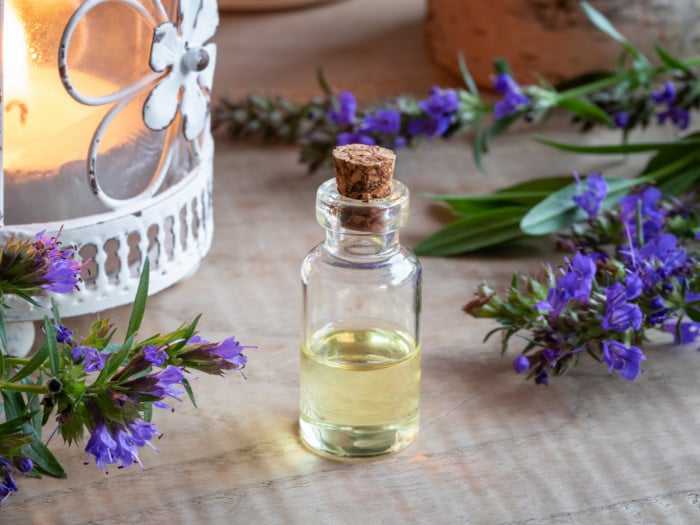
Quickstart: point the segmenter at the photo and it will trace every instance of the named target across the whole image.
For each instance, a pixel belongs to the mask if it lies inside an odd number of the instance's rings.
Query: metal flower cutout
[[[170,145],[173,133],[169,130],[157,169],[146,189],[135,197],[120,199],[106,195],[99,182],[96,171],[98,151],[107,128],[121,110],[138,96],[150,90],[142,109],[143,123],[152,131],[167,130],[175,120],[179,109],[183,122],[183,135],[191,145],[194,156],[198,159],[200,145],[197,139],[204,130],[209,116],[209,99],[213,78],[216,55],[216,45],[208,42],[215,33],[219,20],[216,0],[178,0],[178,22],[171,21],[161,0],[150,0],[150,9],[140,0],[85,0],[69,19],[61,39],[58,63],[60,77],[66,91],[78,102],[92,106],[112,105],[93,134],[87,158],[88,182],[94,194],[106,205],[116,208],[134,200],[154,195],[165,178],[172,156]],[[78,24],[94,9],[104,3],[122,4],[136,11],[153,30],[149,63],[152,72],[124,87],[106,95],[90,96],[82,93],[73,83],[68,62],[69,48]]]
[[[219,21],[216,0],[180,0],[180,20],[179,29],[171,22],[166,22],[155,27],[150,59],[150,67],[157,72],[169,71],[150,93],[143,107],[143,122],[151,129],[157,131],[162,130],[171,125],[176,116],[179,107],[183,120],[183,132],[187,140],[193,141],[200,135],[206,124],[209,112],[209,98],[203,91],[211,92],[216,54],[216,46],[212,43],[206,43],[215,33]],[[181,102],[178,96],[182,88]]]

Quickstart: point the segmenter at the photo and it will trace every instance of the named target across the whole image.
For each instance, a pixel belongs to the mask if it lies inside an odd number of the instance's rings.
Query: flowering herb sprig
[[[475,299],[465,306],[465,311],[474,317],[495,319],[502,325],[489,333],[487,339],[496,332],[502,333],[502,350],[505,354],[514,336],[522,336],[523,348],[512,364],[516,372],[528,374],[538,384],[547,384],[549,377],[566,373],[586,355],[606,366],[608,373],[616,373],[628,380],[635,380],[642,371],[646,357],[641,348],[647,329],[670,331],[676,344],[692,342],[700,333],[700,255],[698,243],[700,208],[695,204],[666,197],[655,187],[647,185],[633,189],[613,206],[601,212],[601,203],[608,197],[610,185],[599,173],[587,176],[585,185],[576,177],[577,192],[571,199],[588,217],[561,238],[560,246],[572,252],[559,267],[545,266],[540,276],[515,276],[507,292],[501,297],[486,283],[478,287]]]
[[[149,263],[145,260],[124,341],[119,343],[113,341],[116,330],[107,319],[95,320],[86,336],[81,338],[62,323],[55,301],[50,316],[45,316],[43,326],[45,341],[31,357],[14,357],[2,330],[4,352],[0,353],[0,385],[1,405],[4,422],[0,423],[0,505],[18,489],[16,479],[19,474],[65,477],[66,473],[47,446],[57,435],[70,444],[86,440],[85,452],[99,468],[128,467],[135,463],[142,466],[139,451],[145,445],[155,449],[152,441],[161,435],[151,420],[153,408],[168,408],[186,395],[195,403],[189,379],[193,371],[220,375],[229,370],[242,372],[248,359],[244,352],[248,348],[232,337],[220,342],[209,342],[196,333],[197,319],[171,332],[136,340],[145,310],[148,287]],[[30,301],[48,292],[67,293],[79,284],[81,267],[72,248],[61,248],[58,236],[48,237],[42,233],[30,241],[9,241],[0,252],[0,291],[3,297],[13,294]],[[50,429],[49,437],[42,435],[45,425]]]
[[[252,95],[240,101],[224,98],[213,111],[213,125],[227,128],[232,139],[259,138],[266,143],[295,143],[301,146],[300,160],[313,171],[328,163],[333,147],[351,141],[393,148],[412,146],[439,138],[446,139],[467,132],[473,137],[473,152],[476,165],[482,167],[482,155],[490,149],[496,137],[518,121],[534,122],[542,119],[556,109],[566,111],[584,132],[598,126],[621,130],[622,141],[620,145],[587,147],[539,141],[566,151],[597,154],[628,154],[655,152],[655,156],[640,175],[644,181],[665,182],[664,192],[676,195],[692,186],[700,176],[699,148],[700,136],[692,134],[670,142],[631,144],[626,140],[630,131],[653,124],[670,125],[683,133],[691,123],[691,112],[700,107],[699,56],[679,59],[657,45],[658,63],[654,63],[614,28],[610,21],[586,2],[581,2],[582,7],[593,25],[620,44],[623,55],[612,72],[588,74],[556,87],[541,81],[537,84],[521,84],[511,74],[507,63],[499,60],[494,63],[493,89],[498,96],[494,101],[483,98],[460,57],[464,87],[434,87],[425,99],[400,96],[360,109],[352,92],[332,90],[320,75],[323,96],[300,105],[278,97],[270,98]],[[571,193],[571,181],[569,176],[538,178],[485,195],[428,195],[424,197],[446,203],[454,213],[455,220],[416,246],[418,255],[454,255],[564,229],[572,223],[565,214],[558,214],[544,201],[560,190]],[[548,219],[541,224],[543,213]]]

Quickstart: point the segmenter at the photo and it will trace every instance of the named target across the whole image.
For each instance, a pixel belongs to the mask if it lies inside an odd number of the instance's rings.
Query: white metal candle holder
[[[219,22],[216,0],[63,0],[49,3],[30,0],[0,0],[3,17],[3,226],[0,233],[3,239],[33,236],[44,229],[49,235],[60,230],[63,244],[74,244],[85,263],[80,291],[55,297],[63,317],[87,314],[132,302],[145,258],[151,258],[150,293],[158,292],[194,272],[211,245],[213,230],[212,189],[214,143],[209,128],[209,103],[217,48],[211,41]],[[6,312],[7,321],[30,321],[44,317],[48,298],[37,308],[16,300]],[[14,332],[26,332],[26,327],[16,327]]]

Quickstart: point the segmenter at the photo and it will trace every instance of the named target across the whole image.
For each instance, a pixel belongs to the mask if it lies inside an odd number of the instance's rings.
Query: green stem
[[[15,383],[4,381],[0,381],[0,391],[4,390],[11,391],[26,393],[41,394],[47,394],[48,390],[46,386],[42,385],[32,384],[23,384]]]
[[[585,85],[569,89],[558,93],[558,99],[569,98],[578,98],[589,94],[598,90],[614,86],[627,78],[638,73],[637,71],[630,70],[622,73],[598,80]],[[700,56],[694,56],[680,61],[687,66],[691,67],[700,65]],[[667,66],[653,66],[650,70],[650,76],[655,76],[661,73],[667,72],[671,69]]]
[[[9,357],[5,357],[4,360],[5,364],[11,366],[23,366],[29,363],[30,359],[28,358]]]
[[[673,174],[678,170],[688,165],[700,157],[700,152],[693,152],[689,154],[681,157],[675,161],[668,164],[652,172],[646,174],[638,178],[640,183],[645,183],[655,181],[659,181],[668,176]]]

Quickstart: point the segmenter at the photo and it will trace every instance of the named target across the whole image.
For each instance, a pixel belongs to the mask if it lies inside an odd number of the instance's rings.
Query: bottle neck
[[[370,262],[390,257],[400,249],[399,236],[398,230],[373,234],[351,232],[333,229],[326,229],[326,235],[324,245],[327,251],[336,257],[357,262],[364,261]]]
[[[326,232],[325,249],[336,257],[358,262],[376,262],[375,259],[391,256],[399,250],[399,230],[405,223],[408,217],[409,193],[405,185],[394,179],[391,193],[387,198],[364,201],[347,198],[338,193],[335,180],[331,179],[321,185],[317,193],[316,208],[316,217]]]

